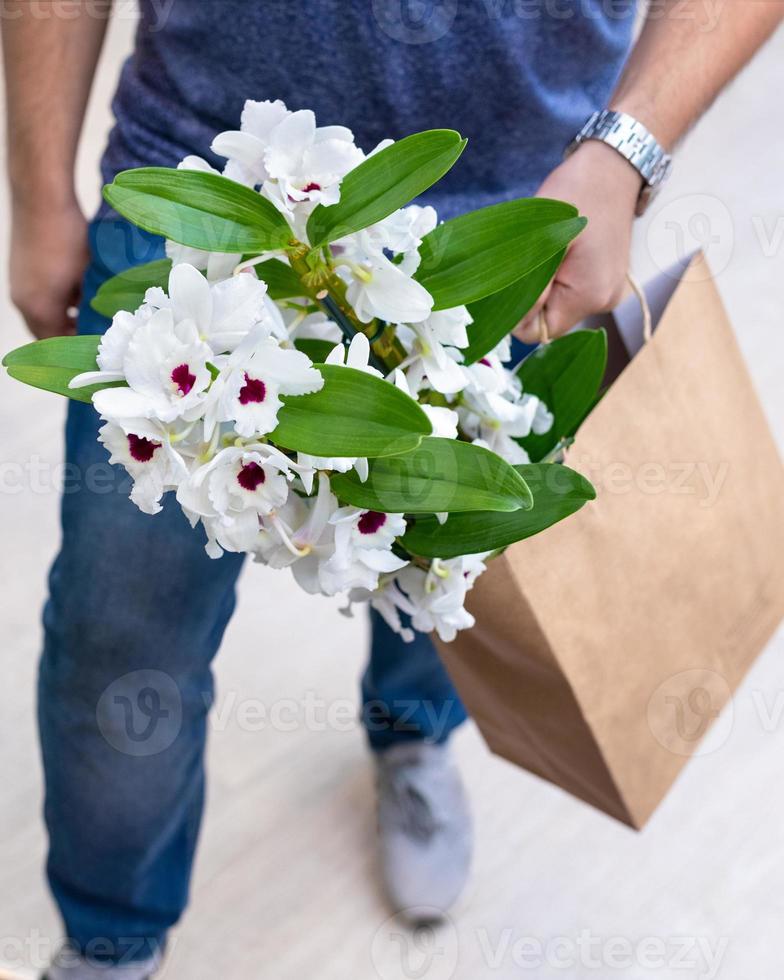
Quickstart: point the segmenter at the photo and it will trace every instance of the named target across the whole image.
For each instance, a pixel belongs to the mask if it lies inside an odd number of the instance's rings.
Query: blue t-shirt
[[[358,145],[368,150],[385,137],[398,138],[427,128],[454,128],[470,140],[455,168],[426,197],[443,218],[507,198],[531,195],[545,175],[560,161],[564,148],[592,111],[605,105],[631,43],[635,0],[261,0],[140,0],[142,14],[134,53],[124,66],[113,106],[117,121],[102,164],[105,181],[125,167],[174,164],[191,152],[221,164],[207,149],[218,131],[237,128],[244,99],[282,99],[290,109],[313,108],[319,125],[342,124],[352,128]]]

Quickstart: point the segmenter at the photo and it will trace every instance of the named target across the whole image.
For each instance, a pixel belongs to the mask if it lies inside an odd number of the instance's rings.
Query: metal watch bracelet
[[[641,176],[643,183],[637,205],[636,214],[641,215],[670,173],[672,165],[672,158],[643,124],[627,113],[605,109],[593,113],[566,149],[565,156],[569,155],[587,140],[596,140],[606,143],[622,155]]]

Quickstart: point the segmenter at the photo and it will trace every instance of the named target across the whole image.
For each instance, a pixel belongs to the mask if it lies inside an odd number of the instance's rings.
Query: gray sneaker
[[[149,967],[147,966],[143,974],[132,973],[128,974],[117,968],[102,968],[99,973],[92,972],[83,974],[79,973],[73,976],[79,980],[83,977],[88,978],[99,977],[103,980],[122,980],[128,980],[131,978],[141,980],[153,980],[153,973],[146,972]],[[70,973],[58,973],[49,973],[42,975],[41,980],[59,980],[60,977],[71,977]],[[2,974],[0,974],[0,980],[2,980]]]
[[[395,910],[417,924],[442,917],[454,903],[464,888],[470,868],[473,846],[472,822],[467,799],[459,772],[447,745],[437,745],[420,741],[409,741],[376,754],[379,841],[382,875],[387,894]]]
[[[108,966],[83,959],[66,943],[59,951],[41,980],[151,980],[161,963],[162,957],[160,952],[142,962],[125,963],[114,966]]]
[[[104,969],[101,975],[106,980],[114,980],[114,976],[120,976],[122,980],[126,980],[125,976],[121,973],[118,974],[116,967],[114,970]],[[41,976],[41,980],[55,980],[56,976],[60,976],[60,974],[45,974]],[[140,976],[139,980],[153,980],[153,974],[145,972],[143,976]],[[0,973],[0,980],[5,980],[5,974]],[[9,974],[9,980],[13,980],[12,979]]]
[[[91,978],[96,975],[104,980],[112,980],[116,977],[120,980],[127,980],[128,975],[115,968],[103,968],[99,974],[92,973],[76,974],[76,977],[81,978],[82,976]],[[70,978],[70,973],[48,973],[41,976],[41,980],[57,980],[61,976]],[[143,974],[130,974],[130,976],[139,980],[153,980],[153,974],[146,971],[150,967],[145,967],[145,971]],[[0,980],[3,980],[4,975],[0,972]]]

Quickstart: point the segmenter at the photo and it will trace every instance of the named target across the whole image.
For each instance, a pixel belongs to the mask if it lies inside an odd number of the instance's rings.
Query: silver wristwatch
[[[593,113],[565,151],[567,157],[580,145],[587,140],[599,140],[614,148],[638,171],[644,183],[639,196],[636,212],[640,216],[671,172],[672,159],[643,124],[628,114],[605,109]]]

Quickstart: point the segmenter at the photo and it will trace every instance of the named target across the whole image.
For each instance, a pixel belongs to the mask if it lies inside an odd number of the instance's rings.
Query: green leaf
[[[312,291],[304,286],[296,272],[283,262],[277,259],[270,259],[255,266],[256,275],[268,285],[268,295],[274,300],[312,296]]]
[[[402,455],[371,461],[368,480],[364,484],[354,472],[332,477],[332,489],[343,502],[365,509],[395,513],[429,513],[485,510],[512,511],[531,505],[531,494],[523,478],[500,457],[486,449],[466,442],[440,438],[428,438],[416,449]]]
[[[336,346],[338,342],[311,338],[299,338],[294,341],[295,348],[303,352],[316,364],[324,363],[327,357]]]
[[[172,263],[169,259],[160,259],[155,261],[129,268],[102,283],[90,304],[93,310],[111,319],[118,311],[135,311],[143,302],[147,288],[158,286],[167,290]]]
[[[326,383],[319,392],[302,396],[283,396],[284,406],[279,413],[277,427],[269,438],[275,445],[313,455],[332,457],[374,457],[406,452],[416,447],[433,430],[428,417],[414,400],[390,383],[361,371],[343,366],[316,364]]]
[[[187,246],[214,252],[253,253],[284,247],[292,238],[292,232],[284,218],[272,203],[253,190],[220,175],[192,170],[153,167],[122,171],[104,190],[104,197],[113,208],[139,227]]]
[[[523,277],[563,250],[587,223],[571,205],[553,200],[534,198],[517,200],[494,205],[457,217],[438,226],[424,238],[420,249],[421,263],[414,277],[433,295],[436,310],[475,302],[501,290]]]
[[[594,405],[605,371],[607,359],[607,338],[604,330],[579,329],[539,347],[524,360],[517,371],[525,392],[540,396],[554,415],[555,421],[550,431],[542,435],[531,434],[523,439],[518,440],[533,461],[540,460],[563,438],[573,434]]]
[[[447,558],[498,550],[542,531],[579,510],[586,502],[595,498],[595,491],[590,482],[577,472],[558,464],[527,464],[513,467],[529,486],[533,495],[533,508],[526,510],[518,510],[511,513],[488,512],[452,514],[443,526],[432,516],[416,518],[402,540],[403,546],[413,554],[428,558]]]
[[[68,387],[70,380],[79,373],[97,370],[96,355],[102,335],[78,335],[80,336],[55,337],[33,342],[8,353],[1,362],[7,369],[10,376],[31,386],[63,395],[75,400],[89,403],[94,392],[102,388],[122,386],[122,382],[72,389]]]
[[[563,249],[541,265],[506,288],[468,306],[473,322],[468,328],[469,346],[463,349],[465,364],[474,363],[496,347],[531,309],[556,272],[565,254]]]
[[[409,136],[369,157],[346,176],[341,183],[339,203],[328,207],[318,206],[308,220],[307,231],[310,244],[316,248],[374,224],[408,203],[442,177],[453,165],[467,144],[456,131],[448,130],[431,130]]]

